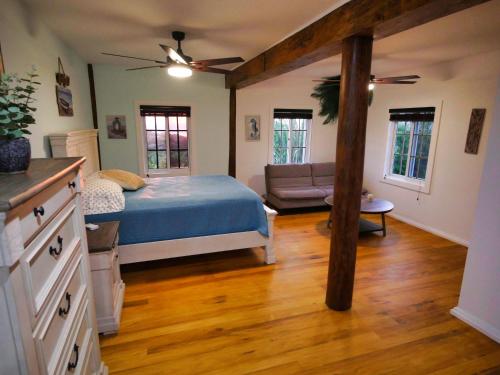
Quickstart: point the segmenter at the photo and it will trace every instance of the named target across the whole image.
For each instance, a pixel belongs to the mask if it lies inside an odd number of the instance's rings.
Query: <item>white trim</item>
[[[433,170],[441,120],[441,116],[443,101],[439,101],[438,103],[431,103],[423,105],[419,104],[418,107],[435,107],[435,111],[430,143],[427,167],[425,180],[420,180],[403,176],[395,175],[391,174],[394,142],[394,124],[390,121],[388,128],[388,136],[386,146],[386,153],[382,178],[381,178],[380,182],[393,185],[426,194],[430,194],[430,190]],[[391,105],[392,108],[405,107],[408,107],[404,105]],[[410,148],[412,135],[410,137]],[[407,164],[409,159],[408,157]]]
[[[489,323],[485,321],[457,306],[450,310],[450,314],[459,319],[490,338],[500,344],[500,330]]]
[[[145,178],[148,173],[149,177],[153,177],[186,176],[191,175],[193,155],[192,154],[192,137],[193,133],[192,129],[194,121],[193,119],[196,112],[192,104],[184,103],[178,103],[174,101],[136,100],[138,101],[134,101],[135,122],[136,128],[136,138],[138,154],[138,165],[139,175]],[[144,126],[142,118],[140,115],[140,105],[153,105],[176,106],[185,106],[191,108],[191,117],[187,120],[188,136],[188,150],[189,168],[175,168],[158,170],[158,172],[149,172],[146,166],[146,146],[144,134]]]
[[[470,242],[467,240],[459,237],[429,226],[413,220],[404,216],[391,212],[386,215],[411,225],[428,232],[456,243],[464,246],[469,248]]]

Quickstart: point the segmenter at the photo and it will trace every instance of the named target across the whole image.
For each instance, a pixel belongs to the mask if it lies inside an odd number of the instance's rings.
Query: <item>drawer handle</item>
[[[76,186],[76,185],[75,181],[70,181],[72,182],[68,182],[68,187],[71,188],[75,188]]]
[[[58,236],[57,239],[58,245],[59,243],[59,247],[58,251],[55,247],[50,246],[49,249],[50,256],[51,255],[55,257],[59,256],[62,251],[63,247],[63,238],[60,236]]]
[[[79,346],[76,344],[74,344],[73,351],[76,355],[75,358],[75,362],[68,362],[68,371],[72,371],[73,370],[77,367],[79,359]]]
[[[44,216],[45,211],[43,206],[38,207],[40,208],[35,207],[33,210],[33,212],[35,216],[36,217],[40,216]]]
[[[69,313],[71,306],[71,294],[67,292],[66,293],[65,298],[67,302],[67,307],[65,308],[59,307],[59,313],[58,311],[59,316],[63,317]]]

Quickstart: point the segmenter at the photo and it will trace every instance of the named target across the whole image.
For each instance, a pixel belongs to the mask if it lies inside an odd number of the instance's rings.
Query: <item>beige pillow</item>
[[[133,173],[127,171],[116,169],[110,170],[104,170],[99,172],[100,177],[106,179],[110,180],[118,184],[125,190],[137,190],[145,185],[145,181],[139,176]]]

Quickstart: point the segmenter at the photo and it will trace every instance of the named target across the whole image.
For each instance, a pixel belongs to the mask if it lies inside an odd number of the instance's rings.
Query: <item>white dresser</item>
[[[107,369],[101,361],[90,272],[86,233],[80,205],[80,170],[85,158],[33,159],[29,169],[25,174],[11,175],[0,175],[0,374],[98,374],[107,373]]]

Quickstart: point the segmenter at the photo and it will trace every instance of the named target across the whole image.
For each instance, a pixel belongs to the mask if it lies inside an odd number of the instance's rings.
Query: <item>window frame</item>
[[[289,133],[287,147],[290,152],[286,164],[305,164],[310,162],[311,148],[312,130],[313,126],[314,110],[313,113],[313,118],[309,119],[303,119],[307,121],[306,140],[305,154],[303,163],[291,163],[290,160],[291,156],[291,152],[293,148],[291,145],[291,130]],[[276,106],[271,109],[269,139],[268,156],[268,163],[274,165],[286,165],[284,164],[275,164],[274,161],[274,119],[274,110],[279,108],[292,109],[296,108],[288,108],[287,106],[279,107],[281,106]],[[300,107],[309,109],[307,105]]]
[[[397,122],[389,120],[389,124],[387,134],[385,160],[381,182],[407,189],[427,194],[430,194],[430,190],[439,131],[441,116],[442,102],[423,105],[415,105],[415,102],[411,105],[391,105],[391,108],[406,108],[435,107],[434,117],[431,134],[425,177],[425,179],[421,179],[394,174],[392,172],[394,152],[394,146],[396,139],[396,126]],[[410,134],[406,171],[407,174],[411,157],[411,146],[413,141],[414,125],[413,123],[410,130]],[[385,112],[389,114],[389,109]]]
[[[139,174],[143,177],[157,177],[180,176],[187,176],[191,175],[192,163],[192,137],[193,115],[194,109],[192,104],[158,101],[134,101],[136,117],[136,132],[139,170]],[[183,168],[148,169],[148,166],[146,130],[144,120],[140,113],[140,107],[149,105],[156,106],[169,106],[190,107],[191,111],[191,116],[187,118],[188,146],[188,161],[189,167]],[[170,165],[170,155],[168,143],[168,138],[166,139],[167,145],[167,165]],[[169,134],[168,121],[168,117],[166,117],[166,128],[165,132]]]

